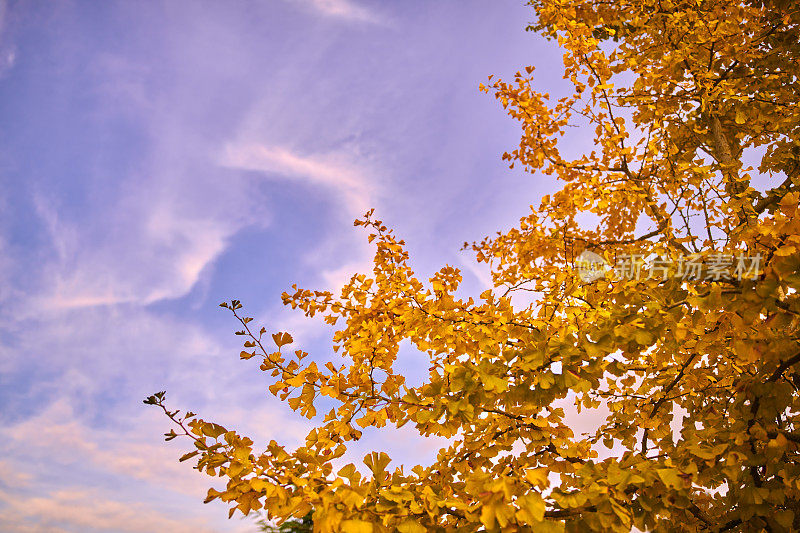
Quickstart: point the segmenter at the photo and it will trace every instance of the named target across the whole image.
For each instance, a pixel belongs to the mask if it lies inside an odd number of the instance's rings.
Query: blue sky
[[[532,63],[542,90],[559,89],[560,52],[524,28],[533,16],[521,1],[428,1],[308,0],[124,2],[0,2],[0,303],[0,528],[4,531],[252,531],[252,520],[228,519],[224,504],[201,504],[210,480],[176,461],[186,448],[180,441],[162,442],[167,421],[140,402],[147,395],[166,388],[172,406],[194,411],[263,442],[271,438],[296,445],[310,426],[266,393],[267,380],[252,362],[240,362],[234,321],[217,303],[237,297],[268,329],[291,331],[300,347],[321,358],[330,356],[330,330],[282,307],[279,295],[295,282],[307,288],[337,288],[354,272],[370,270],[370,247],[351,221],[371,207],[408,242],[415,268],[424,277],[447,263],[463,269],[467,289],[480,292],[488,279],[461,245],[510,226],[553,187],[549,180],[508,169],[499,157],[518,143],[519,128],[493,99],[476,88],[490,73],[506,77]],[[430,461],[439,445],[398,431],[367,435],[348,458],[357,462],[369,448],[385,450],[399,463]],[[411,378],[424,375],[424,359],[409,349],[400,357]]]

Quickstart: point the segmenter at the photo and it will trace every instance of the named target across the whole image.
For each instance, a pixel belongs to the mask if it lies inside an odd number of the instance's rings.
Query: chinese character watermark
[[[645,279],[660,279],[664,282],[670,275],[687,280],[697,280],[716,281],[736,279],[740,281],[745,278],[755,279],[759,276],[762,258],[760,253],[750,256],[741,251],[738,255],[715,253],[704,258],[699,254],[679,257],[675,260],[659,257],[646,261],[643,254],[621,254],[617,256],[615,265],[611,267],[604,258],[594,252],[583,251],[576,260],[576,267],[580,278],[585,282],[592,282],[605,276],[607,272],[612,272],[616,279],[638,280]]]

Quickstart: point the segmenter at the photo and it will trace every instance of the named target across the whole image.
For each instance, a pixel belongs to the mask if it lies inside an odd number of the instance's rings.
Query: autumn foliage
[[[573,90],[557,100],[537,91],[531,66],[508,81],[490,81],[481,89],[494,95],[523,130],[519,146],[503,157],[533,173],[557,176],[561,186],[511,230],[469,246],[491,269],[494,288],[473,297],[461,296],[459,269],[446,266],[427,281],[416,278],[402,240],[370,213],[358,221],[375,248],[373,273],[355,275],[339,293],[296,288],[282,297],[285,304],[339,327],[333,342],[343,361],[319,366],[305,352],[285,350],[291,335],[254,327],[237,300],[223,304],[241,323],[242,359],[254,359],[273,380],[269,390],[301,415],[319,422],[296,451],[270,441],[262,454],[248,438],[213,423],[167,410],[162,392],[146,401],[162,407],[178,426],[167,436],[188,435],[195,447],[187,456],[204,472],[227,479],[226,490],[208,493],[244,513],[261,509],[274,518],[301,517],[312,509],[315,532],[530,531],[800,531],[800,253],[800,6],[789,0],[533,0],[534,29],[557,41],[563,50],[564,76]],[[333,468],[366,427],[409,426],[420,433],[452,439],[433,464],[399,468],[382,452],[365,456],[366,477],[353,465]],[[394,365],[402,340],[430,357],[430,375],[422,386],[409,387]],[[600,279],[583,280],[575,263],[584,249],[598,254],[610,267]],[[571,155],[561,137],[594,135],[591,152]],[[680,275],[688,257],[706,273],[727,257],[728,275]],[[573,411],[594,412],[596,427],[575,429],[567,417]],[[742,257],[761,258],[757,269],[737,270]],[[615,268],[622,258],[632,259],[636,277]],[[316,417],[322,397],[335,408]],[[655,261],[674,266],[652,276]]]

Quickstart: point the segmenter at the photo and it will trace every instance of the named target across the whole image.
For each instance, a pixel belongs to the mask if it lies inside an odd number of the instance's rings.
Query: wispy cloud
[[[382,19],[375,13],[367,8],[348,0],[294,0],[295,3],[302,4],[325,16],[326,16],[367,23],[381,23]]]
[[[347,154],[337,152],[320,155],[304,155],[280,146],[270,146],[244,143],[227,145],[223,152],[221,163],[226,166],[243,170],[256,171],[274,175],[278,178],[300,180],[313,185],[323,186],[337,193],[344,202],[346,207],[352,214],[359,216],[368,210],[374,202],[375,188],[368,174],[351,160]]]
[[[56,466],[84,472],[92,470],[130,480],[137,479],[165,489],[201,497],[211,480],[175,462],[187,443],[164,443],[158,438],[170,424],[156,410],[142,406],[141,399],[161,387],[168,389],[172,406],[190,408],[266,443],[277,436],[275,428],[280,428],[281,436],[298,445],[311,428],[304,419],[294,419],[289,408],[272,399],[264,389],[262,377],[253,365],[239,361],[237,348],[221,341],[193,322],[156,315],[144,307],[126,306],[109,309],[86,308],[65,313],[51,313],[28,322],[37,332],[36,338],[25,339],[17,348],[21,353],[34,354],[38,368],[46,368],[49,375],[40,377],[37,391],[7,390],[8,395],[20,394],[27,414],[16,420],[14,404],[9,404],[0,417],[0,456],[18,466],[18,471],[41,483]],[[2,370],[14,375],[26,362],[17,357]],[[117,422],[107,421],[98,426],[95,419],[106,417],[112,405]],[[254,402],[270,408],[253,412]],[[243,395],[252,399],[245,406],[241,401]],[[202,407],[212,402],[212,413]],[[113,393],[106,388],[113,382]]]
[[[17,58],[17,51],[16,47],[11,41],[8,30],[8,4],[7,0],[0,0],[0,78],[15,65]]]
[[[7,460],[0,460],[0,484],[4,485],[7,487],[15,487],[19,488],[28,486],[33,476],[26,472],[21,471],[18,466]]]
[[[210,527],[201,519],[184,517],[174,518],[137,503],[115,500],[103,492],[86,487],[80,487],[76,489],[62,489],[37,495],[22,496],[8,491],[0,490],[0,527],[8,533],[38,532],[99,531],[140,532],[148,531],[195,532],[213,532],[215,528]]]
[[[247,197],[246,184],[233,180],[223,183],[182,177],[168,187],[145,183],[124,198],[107,200],[106,206],[96,208],[92,215],[99,223],[91,224],[58,216],[58,203],[40,195],[36,200],[36,211],[48,235],[53,257],[43,265],[41,275],[46,286],[38,298],[39,308],[59,310],[126,303],[148,304],[162,300],[183,297],[195,287],[209,267],[225,250],[231,237],[247,226],[265,224],[264,209],[250,207],[257,203]]]
[[[161,502],[202,501],[209,486],[220,488],[220,483],[178,462],[176,458],[187,450],[185,442],[162,443],[158,438],[166,424],[156,412],[142,409],[141,415],[125,419],[125,424],[114,428],[95,428],[83,421],[66,397],[61,397],[35,415],[15,423],[3,423],[1,451],[4,458],[0,463],[0,531],[15,531],[219,531],[219,525],[224,524],[225,508],[219,505],[206,507],[192,519],[177,520],[162,514]],[[263,430],[249,433],[262,443],[279,436],[271,428],[281,428],[280,440],[298,446],[310,428],[308,423],[283,418],[279,410],[253,411],[231,406],[226,412],[226,418],[237,426],[250,425]],[[82,485],[87,478],[103,480],[93,487]],[[108,480],[120,489],[108,495]],[[55,479],[62,490],[49,492]],[[235,524],[227,524],[225,531],[237,530]]]
[[[43,308],[65,309],[125,303],[149,304],[164,299],[177,298],[186,294],[196,285],[204,269],[225,249],[227,239],[239,228],[231,228],[213,221],[186,219],[162,212],[153,214],[147,222],[146,234],[132,239],[111,240],[94,248],[80,248],[69,250],[67,256],[71,261],[52,266],[55,285],[42,303]]]
[[[151,439],[146,433],[157,435],[163,432],[160,424],[148,423],[142,420],[132,420],[128,423],[140,430],[147,429],[151,431],[123,432],[125,438],[120,439],[120,433],[93,429],[79,419],[67,399],[61,397],[37,415],[10,426],[4,431],[5,441],[2,448],[7,457],[24,458],[23,464],[35,464],[47,459],[51,466],[78,463],[98,469],[108,474],[147,481],[157,486],[198,497],[205,493],[206,479],[181,467],[175,459],[177,448],[171,449]],[[33,480],[41,482],[42,471],[17,471],[16,475],[29,483]]]

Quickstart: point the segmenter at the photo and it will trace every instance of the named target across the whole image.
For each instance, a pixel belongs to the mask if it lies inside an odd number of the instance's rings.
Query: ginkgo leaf
[[[275,343],[279,348],[285,345],[290,344],[294,341],[292,337],[289,333],[281,332],[283,333],[276,333],[271,335]]]
[[[417,520],[410,518],[403,520],[403,521],[397,525],[397,531],[400,533],[426,533],[427,529],[420,524]]]

